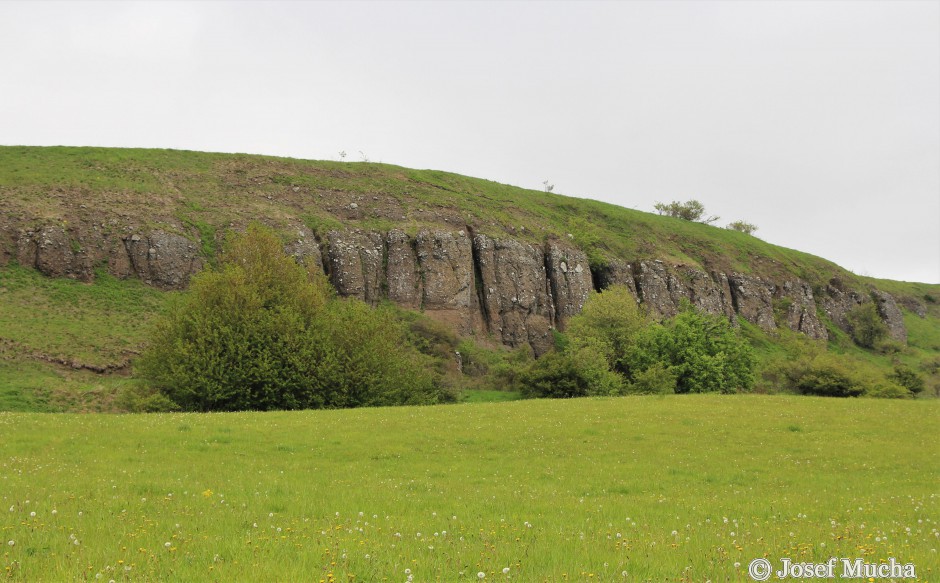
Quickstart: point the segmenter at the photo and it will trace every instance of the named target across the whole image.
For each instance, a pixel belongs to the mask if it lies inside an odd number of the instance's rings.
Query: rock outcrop
[[[355,297],[374,305],[382,299],[382,289],[384,282],[384,237],[377,232],[347,231],[330,231],[327,236],[328,243],[327,252],[330,279],[339,294],[346,297]]]
[[[750,276],[737,273],[733,273],[728,276],[729,283],[734,309],[739,316],[767,331],[773,330],[777,328],[774,316],[772,297],[776,289],[773,284],[758,277]]]
[[[510,239],[492,239],[484,235],[476,235],[473,240],[474,251],[480,282],[483,310],[491,332],[500,338],[503,343],[513,347],[528,343],[538,356],[549,350],[553,342],[551,331],[555,309],[548,288],[544,254],[541,248]]]
[[[555,323],[562,330],[566,322],[570,317],[579,313],[593,288],[592,277],[587,256],[583,251],[572,247],[564,246],[551,240],[545,247],[545,262],[548,280],[555,310]]]
[[[903,343],[907,343],[907,333],[902,314],[893,296],[885,292],[873,288],[871,293],[880,317],[887,327],[889,337],[894,340]]]
[[[415,247],[419,267],[423,282],[422,305],[423,309],[438,319],[450,323],[461,334],[482,332],[485,328],[476,293],[474,275],[475,271],[471,241],[464,231],[455,234],[447,231],[422,231],[416,236]]]
[[[202,260],[199,254],[199,250],[195,244],[183,236],[162,231],[156,231],[146,235],[135,234],[125,239],[124,243],[133,271],[145,282],[160,288],[169,289],[184,287],[191,276],[202,267]]]
[[[827,332],[817,315],[817,307],[811,287],[802,281],[787,281],[777,289],[779,294],[785,300],[784,304],[786,311],[784,315],[784,323],[789,329],[800,332],[811,338],[819,340],[827,338]]]
[[[569,319],[580,312],[592,290],[622,284],[658,318],[674,316],[685,299],[707,313],[746,320],[769,332],[783,326],[814,339],[825,339],[828,331],[816,313],[821,309],[837,327],[849,331],[847,314],[858,305],[873,301],[893,340],[906,343],[907,333],[899,304],[923,317],[927,311],[917,299],[895,297],[875,289],[852,289],[835,278],[819,293],[799,278],[774,281],[749,274],[709,272],[687,265],[670,265],[660,260],[626,261],[618,258],[592,273],[586,254],[568,243],[552,239],[542,246],[510,238],[495,238],[462,230],[423,230],[413,237],[396,228],[388,232],[334,229],[321,241],[305,225],[291,223],[292,239],[284,249],[310,268],[323,268],[340,295],[359,298],[373,305],[387,299],[405,308],[421,310],[431,317],[450,324],[459,334],[488,334],[510,346],[530,345],[537,355],[552,348],[552,328],[563,329]],[[46,275],[90,281],[102,265],[115,277],[136,277],[162,289],[182,289],[203,265],[197,233],[173,232],[173,224],[166,229],[118,228],[114,219],[82,225],[51,224],[30,228],[13,228],[7,220],[0,238],[0,258],[35,268]]]
[[[414,240],[399,230],[391,230],[386,237],[387,260],[386,271],[386,279],[388,283],[388,299],[396,304],[409,309],[420,309],[423,302],[423,281],[419,270]]]

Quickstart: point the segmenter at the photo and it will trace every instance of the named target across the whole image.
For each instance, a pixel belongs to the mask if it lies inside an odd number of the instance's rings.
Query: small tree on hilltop
[[[756,225],[750,223],[742,220],[738,220],[731,223],[727,225],[728,229],[737,231],[742,232],[748,235],[751,235],[758,229]]]
[[[685,220],[710,224],[720,219],[717,215],[705,218],[705,209],[703,204],[694,199],[684,203],[677,201],[673,201],[667,204],[659,202],[655,203],[654,207],[660,215],[664,215]]]

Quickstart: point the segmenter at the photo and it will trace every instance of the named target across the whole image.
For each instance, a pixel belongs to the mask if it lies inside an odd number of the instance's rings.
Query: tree
[[[534,362],[517,377],[516,381],[523,395],[529,398],[536,397],[569,398],[573,397],[617,395],[623,392],[622,377],[611,370],[599,347],[589,341],[576,346],[569,345],[564,351],[550,352]]]
[[[697,200],[693,199],[684,203],[677,201],[673,201],[667,204],[659,202],[655,203],[654,207],[660,214],[695,222],[701,222],[706,224],[710,224],[720,219],[717,215],[705,218],[705,209],[703,204]]]
[[[174,310],[157,323],[148,349],[137,364],[143,377],[185,410],[291,409],[434,402],[436,398],[434,380],[417,351],[406,341],[402,326],[390,315],[356,302],[336,299],[322,274],[310,273],[283,252],[281,241],[272,231],[253,224],[245,234],[233,236],[222,256],[218,267],[198,273]]]
[[[888,336],[888,328],[881,318],[878,312],[874,302],[866,302],[855,307],[846,314],[846,318],[849,324],[852,338],[859,346],[871,349],[875,348],[878,343]]]
[[[737,231],[742,232],[748,235],[751,235],[758,229],[756,225],[750,223],[742,220],[737,220],[727,225],[728,229]]]
[[[747,341],[739,337],[726,318],[701,313],[687,301],[683,301],[679,313],[663,325],[649,327],[637,336],[635,344],[628,357],[629,365],[629,380],[641,379],[640,374],[658,365],[664,365],[675,377],[675,393],[693,393],[712,392],[731,393],[749,390],[753,384],[756,360]]]
[[[638,333],[650,324],[649,315],[645,308],[639,305],[633,295],[626,286],[613,285],[600,292],[591,292],[581,313],[571,318],[568,324],[568,336],[571,342],[576,345],[590,342],[600,350],[608,362],[611,369],[623,375],[628,375],[628,355]]]

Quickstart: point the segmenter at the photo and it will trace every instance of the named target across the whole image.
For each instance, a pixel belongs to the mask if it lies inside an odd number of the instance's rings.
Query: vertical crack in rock
[[[503,343],[513,347],[528,343],[537,356],[549,350],[553,342],[551,334],[551,301],[545,291],[546,272],[543,252],[534,246],[512,239],[492,239],[482,235],[473,237],[473,247],[483,291],[482,300],[489,323],[489,329],[500,337]]]
[[[424,279],[423,294],[423,305],[426,312],[437,319],[450,324],[461,334],[470,334],[484,329],[480,308],[477,304],[472,251],[472,245],[465,232],[455,234],[444,231],[420,231],[416,238],[416,248],[419,266]]]

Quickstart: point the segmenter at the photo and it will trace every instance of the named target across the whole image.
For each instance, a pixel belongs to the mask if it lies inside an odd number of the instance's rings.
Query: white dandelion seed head
[[[504,575],[508,575],[510,571],[510,569],[509,567],[505,567],[501,570]]]
[[[7,544],[12,547],[13,546],[15,546],[15,541],[13,540],[9,540]]]
[[[477,573],[477,577],[482,580],[483,579],[486,577],[485,573],[481,571]]]
[[[167,542],[164,544],[165,548],[171,548],[171,542]]]

